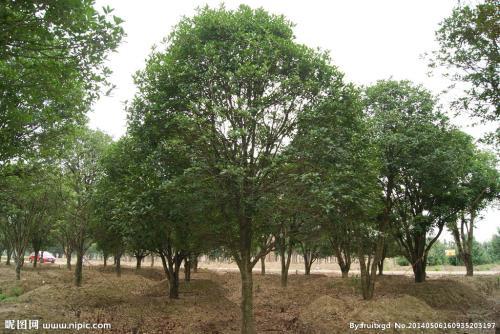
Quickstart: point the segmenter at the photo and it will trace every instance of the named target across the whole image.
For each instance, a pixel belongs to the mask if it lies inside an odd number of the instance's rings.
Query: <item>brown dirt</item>
[[[239,311],[240,281],[238,273],[216,273],[208,271],[193,274],[191,282],[181,282],[179,300],[168,300],[168,283],[160,269],[147,267],[137,271],[125,267],[120,278],[114,274],[112,268],[85,268],[83,287],[77,288],[72,285],[73,274],[67,270],[48,265],[38,270],[27,268],[23,269],[21,282],[15,282],[14,269],[1,264],[0,269],[0,290],[8,298],[0,302],[0,326],[7,319],[39,319],[43,322],[108,322],[112,324],[112,330],[96,331],[92,333],[239,333],[240,317]],[[499,303],[500,279],[496,277],[476,277],[472,278],[456,277],[432,279],[417,285],[407,276],[384,276],[377,282],[375,299],[369,302],[361,300],[359,290],[359,279],[355,277],[345,279],[320,275],[290,275],[287,289],[281,289],[279,275],[256,275],[254,277],[254,305],[258,333],[349,333],[349,322],[364,323],[410,322],[495,321],[499,323],[500,318]],[[359,331],[355,333],[378,333],[373,330]],[[391,329],[383,333],[397,333]],[[428,329],[424,333],[434,333]]]

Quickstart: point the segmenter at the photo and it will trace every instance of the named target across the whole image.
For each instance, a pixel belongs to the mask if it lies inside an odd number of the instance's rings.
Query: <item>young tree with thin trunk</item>
[[[466,267],[466,276],[473,276],[473,258],[472,254],[473,250],[474,232],[475,225],[481,212],[492,202],[499,198],[500,186],[500,174],[496,167],[498,162],[494,155],[489,153],[475,150],[470,165],[467,166],[467,171],[460,183],[459,195],[456,199],[463,201],[463,207],[455,221],[450,221],[448,228],[455,239],[455,244],[458,249],[458,256],[464,263]]]
[[[319,245],[317,240],[312,241],[308,240],[302,240],[299,245],[300,247],[300,253],[302,254],[304,262],[304,271],[305,275],[310,275],[312,266],[315,261],[318,260],[321,254],[321,245]]]
[[[308,187],[313,197],[308,201],[314,208],[315,223],[320,225],[321,233],[330,245],[332,254],[336,255],[343,277],[347,277],[352,259],[358,254],[355,233],[360,218],[367,219],[362,213],[371,208],[376,200],[376,194],[379,190],[376,183],[378,166],[377,149],[370,136],[370,128],[364,116],[359,92],[352,85],[346,85],[337,91],[337,94],[326,99],[322,105],[304,114],[300,123],[299,131],[292,144],[296,164],[301,167],[300,178]]]
[[[64,176],[70,193],[66,200],[67,215],[65,223],[72,242],[73,249],[76,253],[76,262],[74,275],[76,286],[81,286],[82,281],[84,254],[90,245],[91,231],[91,223],[95,216],[92,199],[95,192],[95,187],[98,181],[102,176],[102,172],[99,165],[99,161],[111,141],[110,137],[99,131],[82,128],[75,136],[75,142],[68,150],[62,160]]]
[[[1,186],[3,190],[0,200],[0,213],[4,228],[3,232],[11,247],[14,257],[15,263],[16,279],[20,281],[21,270],[24,264],[24,257],[35,232],[37,231],[37,225],[42,224],[53,209],[56,199],[57,183],[57,175],[50,167],[31,161],[28,164],[21,162],[11,167],[16,169],[17,172],[2,180]]]

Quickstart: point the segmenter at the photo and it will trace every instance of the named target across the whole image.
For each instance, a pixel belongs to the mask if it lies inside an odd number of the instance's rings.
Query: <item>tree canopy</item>
[[[25,155],[31,152],[42,152],[51,147],[57,147],[56,141],[77,125],[83,125],[86,120],[85,114],[94,100],[100,95],[101,88],[108,85],[106,79],[111,71],[104,65],[108,54],[116,49],[124,33],[121,27],[122,19],[111,14],[112,9],[104,8],[102,13],[95,9],[95,1],[2,1],[0,13],[0,100],[0,162],[4,163],[12,158]]]

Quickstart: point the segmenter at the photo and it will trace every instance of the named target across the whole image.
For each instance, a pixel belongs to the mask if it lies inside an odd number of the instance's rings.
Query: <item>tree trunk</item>
[[[415,282],[418,283],[424,282],[426,277],[425,266],[424,261],[420,260],[417,260],[415,264],[413,266],[413,270],[415,278]]]
[[[154,262],[155,264],[154,259],[154,255],[151,255],[151,259],[150,266],[153,267],[154,267]]]
[[[169,282],[169,299],[179,299],[179,274],[181,263],[182,265],[183,257],[182,252],[178,251],[174,253],[170,251],[167,259],[168,261],[168,272],[169,272],[168,276]]]
[[[136,254],[136,270],[142,269],[141,268],[141,267],[143,256],[137,256]]]
[[[473,243],[473,238],[474,224],[476,213],[475,209],[473,207],[470,211],[470,221],[467,235],[467,239],[465,243],[467,247],[465,248],[467,248],[464,253],[464,258],[463,258],[465,266],[466,266],[466,276],[473,276],[473,263],[472,259]]]
[[[242,319],[242,323],[241,334],[254,334],[255,332],[254,322],[253,305],[253,286],[252,269],[250,263],[246,263],[243,268],[240,268],[240,272],[242,284],[242,300],[241,305]]]
[[[180,267],[184,258],[183,251],[176,251],[174,252],[172,248],[168,247],[163,249],[159,249],[158,253],[162,261],[162,265],[166,276],[169,282],[169,299],[179,299],[179,275]]]
[[[383,275],[384,260],[386,259],[381,259],[378,263],[378,275],[381,276]]]
[[[66,254],[66,266],[68,270],[71,270],[72,268],[71,259],[72,261],[72,253],[70,252]]]
[[[281,272],[281,286],[283,287],[287,287],[288,279],[288,273],[291,260],[292,246],[285,247],[284,243],[284,241],[280,250]],[[285,256],[286,253],[286,258]]]
[[[305,275],[310,275],[311,265],[312,267],[312,262],[305,261],[304,264],[305,262]]]
[[[458,257],[463,261],[466,268],[466,276],[473,276],[472,250],[473,234],[474,223],[475,215],[475,210],[471,208],[470,215],[470,220],[468,224],[464,212],[461,213],[460,226],[460,230],[457,225],[458,221],[450,226],[450,231],[451,231],[458,249]]]
[[[360,267],[362,295],[364,300],[371,300],[373,297],[375,280],[372,274],[372,272],[376,272],[376,268],[373,268],[371,273],[369,269],[371,265],[370,259],[366,264],[364,255],[359,256]]]
[[[241,277],[242,290],[241,310],[242,314],[242,318],[241,334],[255,334],[255,327],[253,309],[253,284],[252,269],[255,264],[252,260],[251,252],[252,248],[252,220],[243,211],[239,218],[239,252],[237,261]]]
[[[117,277],[121,277],[121,260],[122,254],[115,254],[114,259],[115,257],[115,269],[116,275]]]
[[[108,252],[103,252],[103,267],[105,268],[107,267],[107,263],[109,255]]]
[[[169,298],[172,299],[178,299],[179,297],[179,274],[178,272],[174,272],[169,281]]]
[[[388,247],[386,243],[384,241],[384,244],[382,254],[380,260],[377,264],[378,270],[378,275],[381,276],[383,275],[384,262],[387,254],[387,247]]]
[[[33,261],[33,267],[35,268],[37,267],[38,259],[39,249],[35,249],[34,252],[35,255]]]
[[[189,282],[191,277],[191,261],[188,256],[184,260],[184,278],[186,282]]]
[[[15,261],[16,266],[15,268],[16,276],[16,280],[20,280],[21,278],[21,268],[23,267],[24,261],[24,256],[16,256]]]
[[[473,266],[472,257],[470,253],[464,253],[463,256],[463,260],[466,267],[466,276],[473,276]]]
[[[261,275],[265,275],[266,273],[265,258],[265,256],[263,256],[263,258],[262,256],[260,260],[261,264]]]
[[[342,278],[347,278],[350,270],[351,260],[351,255],[346,253],[341,250],[337,248],[336,252],[336,256],[338,264],[341,270],[342,276]]]
[[[301,244],[302,246],[304,261],[305,271],[305,275],[310,275],[311,268],[313,263],[316,259],[316,256],[314,251],[305,247],[304,244]]]
[[[159,252],[159,255],[162,262],[162,267],[166,276],[170,281],[169,275],[170,275],[167,262],[165,256],[162,252]]]
[[[370,255],[366,258],[361,247],[358,251],[358,256],[360,268],[361,278],[361,283],[362,293],[363,299],[367,300],[371,300],[373,298],[377,271],[377,266],[379,262],[382,255],[385,241],[383,236],[379,236],[376,242],[375,249],[373,257]],[[367,262],[364,261],[367,259]]]
[[[12,250],[11,249],[7,249],[7,255],[6,253],[7,258],[6,261],[6,265],[11,265]]]
[[[193,259],[193,266],[192,264],[193,273],[197,273],[198,271],[198,255],[195,255]]]
[[[83,251],[77,249],[77,258],[74,276],[75,276],[75,285],[78,287],[80,287],[82,283],[83,265]]]

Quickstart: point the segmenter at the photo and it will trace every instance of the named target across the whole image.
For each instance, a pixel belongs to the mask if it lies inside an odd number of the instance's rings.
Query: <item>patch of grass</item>
[[[350,276],[347,278],[343,278],[342,281],[346,283],[346,284],[353,293],[360,292],[361,290],[361,282],[360,277],[356,274],[352,276]]]
[[[494,268],[495,265],[493,264],[482,264],[484,265],[479,265],[475,266],[474,270],[475,268],[478,271],[488,271]]]
[[[24,290],[22,286],[15,286],[5,289],[0,289],[0,302],[6,302],[15,300],[24,293]]]
[[[23,294],[23,288],[19,286],[15,286],[11,288],[9,292],[9,296],[13,296],[17,297]]]

